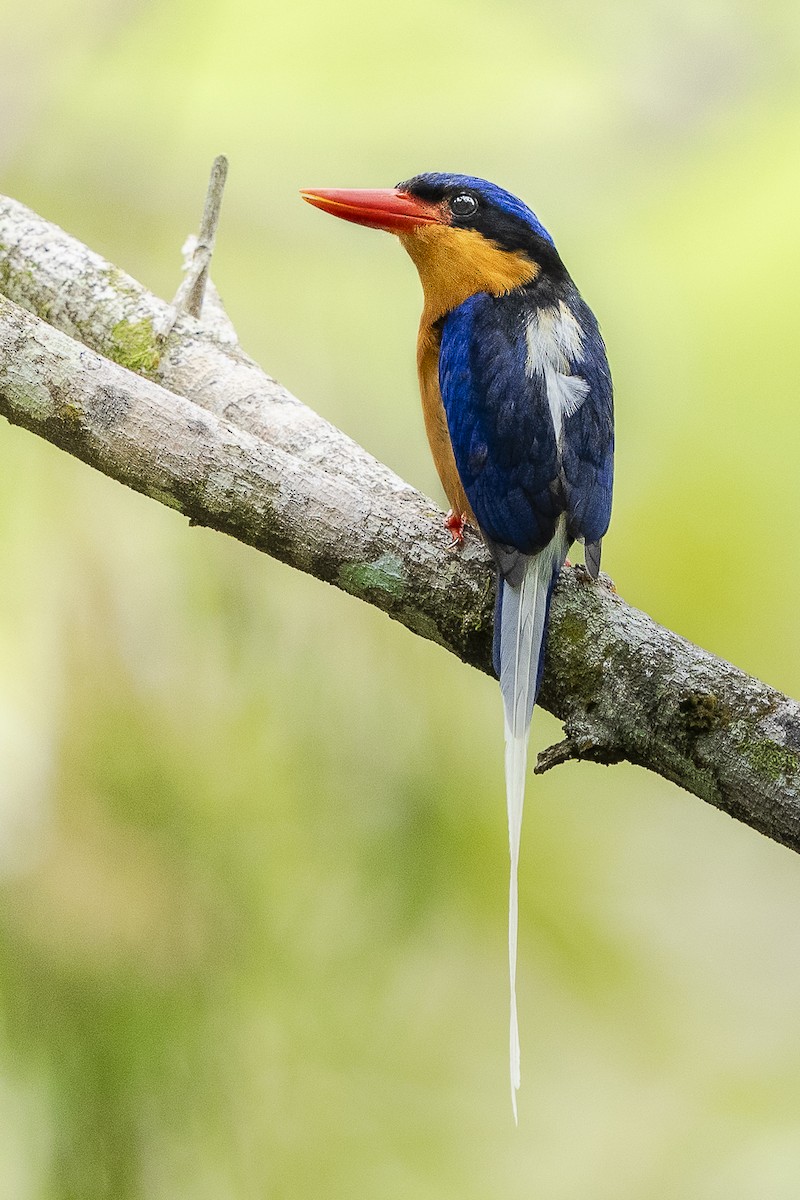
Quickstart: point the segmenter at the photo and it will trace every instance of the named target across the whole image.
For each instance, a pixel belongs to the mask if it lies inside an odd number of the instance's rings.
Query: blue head
[[[532,249],[542,241],[554,248],[553,239],[532,210],[513,194],[486,180],[468,175],[440,173],[423,173],[397,185],[397,191],[443,206],[453,227],[473,229],[508,250]]]
[[[437,220],[400,233],[400,240],[418,268],[425,295],[425,320],[429,322],[455,308],[471,295],[482,292],[499,296],[528,285],[544,276],[561,275],[564,270],[551,237],[534,213],[517,197],[494,184],[473,176],[436,173],[421,174],[399,184],[397,192],[431,208]]]

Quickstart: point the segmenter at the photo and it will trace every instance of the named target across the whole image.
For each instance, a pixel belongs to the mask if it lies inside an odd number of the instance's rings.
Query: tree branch
[[[198,238],[192,239],[191,256],[185,267],[185,275],[174,301],[174,306],[177,312],[185,311],[189,316],[200,318],[202,310],[221,210],[222,199],[228,171],[228,162],[225,156],[220,155],[215,158],[212,168]]]
[[[483,671],[489,671],[494,582],[491,565],[477,537],[470,537],[462,553],[451,552],[438,508],[292,396],[242,352],[228,323],[219,313],[203,323],[183,313],[172,325],[175,310],[67,235],[12,200],[0,198],[0,307],[0,413],[118,480],[182,512],[192,522],[218,529],[365,600]],[[540,755],[538,771],[575,757],[608,764],[627,759],[662,775],[785,845],[800,850],[800,705],[672,633],[628,605],[604,581],[596,585],[575,567],[563,573],[554,602],[541,703],[565,723],[565,741]]]

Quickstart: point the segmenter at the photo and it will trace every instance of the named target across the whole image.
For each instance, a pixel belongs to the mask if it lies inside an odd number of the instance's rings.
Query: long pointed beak
[[[332,189],[303,190],[300,195],[309,203],[333,215],[355,223],[395,233],[407,231],[424,224],[445,223],[442,211],[438,205],[426,202],[396,189],[358,189],[354,190]]]

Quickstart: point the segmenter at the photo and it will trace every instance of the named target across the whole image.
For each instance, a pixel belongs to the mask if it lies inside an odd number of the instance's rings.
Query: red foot
[[[452,546],[462,546],[464,543],[464,530],[466,522],[464,514],[459,514],[450,509],[447,515],[445,522],[445,526],[450,532],[452,536]]]

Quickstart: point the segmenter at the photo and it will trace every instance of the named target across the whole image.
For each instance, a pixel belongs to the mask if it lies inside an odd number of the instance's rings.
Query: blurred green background
[[[0,1200],[226,1200],[379,1197],[391,1200],[797,1200],[800,1181],[800,860],[642,770],[572,765],[530,782],[523,843],[520,991],[523,1057],[520,1130],[513,1128],[507,1087],[506,850],[500,699],[495,684],[365,606],[126,491],[27,434],[2,424],[0,457]],[[36,208],[167,297],[176,291],[182,239],[196,226],[212,156],[224,150],[232,161],[214,274],[246,348],[286,385],[422,489],[440,497],[422,430],[413,360],[420,285],[394,240],[324,218],[297,199],[304,186],[382,186],[431,168],[483,174],[527,198],[548,227],[605,331],[618,394],[618,489],[604,563],[624,596],[659,620],[783,690],[800,695],[798,407],[797,332],[800,315],[800,11],[795,0],[637,0],[373,5],[342,1],[140,0],[1,0],[0,189]],[[534,745],[558,738],[556,721],[537,715]]]

